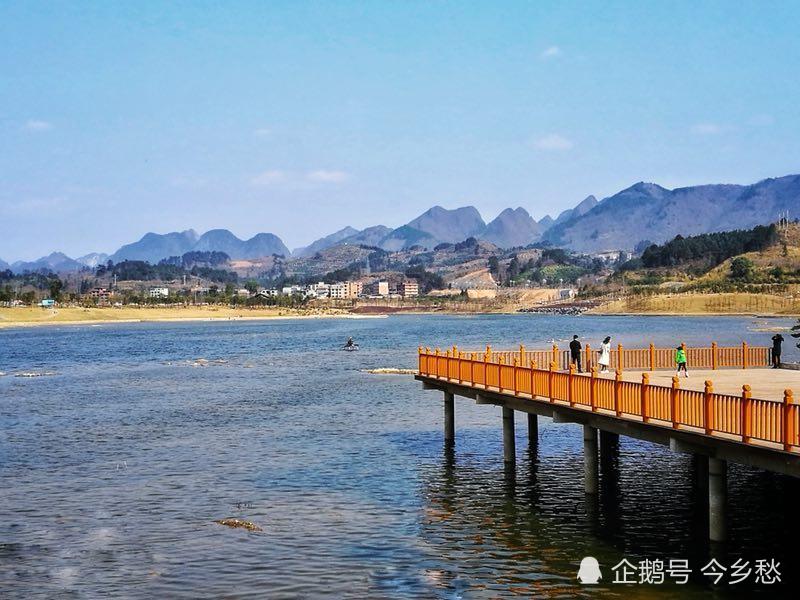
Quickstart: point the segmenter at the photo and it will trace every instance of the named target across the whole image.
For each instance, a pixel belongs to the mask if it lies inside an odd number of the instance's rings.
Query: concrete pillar
[[[584,450],[584,466],[585,492],[588,494],[597,494],[599,485],[598,468],[597,433],[597,429],[584,424],[583,432]]]
[[[502,407],[503,434],[504,456],[504,461],[507,463],[511,463],[515,462],[515,438],[514,411],[511,409],[506,407]]]
[[[444,392],[444,402],[445,424],[444,438],[446,443],[453,443],[455,440],[455,435],[454,394],[448,392]]]
[[[726,520],[725,511],[727,491],[727,462],[716,458],[708,457],[708,488],[709,510],[709,537],[711,541],[721,542],[727,540]]]
[[[695,482],[698,489],[705,495],[709,488],[709,457],[705,455],[695,454],[694,457],[694,464],[696,481]]]
[[[602,430],[599,431],[600,451],[601,461],[605,462],[615,460],[618,458],[619,448],[619,434],[614,433]]]
[[[538,447],[538,416],[535,414],[527,413],[528,431],[528,439],[529,447],[534,448]]]

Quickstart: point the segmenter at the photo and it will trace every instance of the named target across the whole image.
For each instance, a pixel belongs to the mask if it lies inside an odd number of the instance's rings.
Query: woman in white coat
[[[607,336],[603,341],[601,345],[600,355],[598,361],[599,366],[600,364],[600,372],[603,373],[609,372],[610,359],[611,345],[611,337]]]

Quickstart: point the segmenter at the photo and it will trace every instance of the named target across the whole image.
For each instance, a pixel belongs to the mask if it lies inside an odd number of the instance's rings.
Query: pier
[[[672,376],[674,349],[650,347],[637,349],[615,348],[611,354],[611,373],[597,373],[597,352],[587,347],[583,356],[589,371],[578,374],[567,352],[556,347],[540,350],[495,351],[490,347],[478,352],[419,348],[418,378],[426,389],[444,392],[445,442],[455,443],[455,396],[472,399],[479,404],[501,406],[504,462],[511,468],[515,462],[515,412],[526,413],[530,446],[538,446],[538,416],[549,417],[556,423],[583,424],[584,485],[587,495],[599,492],[599,454],[603,460],[614,458],[620,435],[664,445],[674,451],[695,455],[701,476],[697,486],[708,495],[709,537],[713,542],[726,540],[727,462],[740,463],[800,478],[800,405],[796,404],[789,384],[800,382],[800,371],[766,370],[770,362],[770,347],[750,347],[744,342],[741,346],[686,348],[691,378]]]

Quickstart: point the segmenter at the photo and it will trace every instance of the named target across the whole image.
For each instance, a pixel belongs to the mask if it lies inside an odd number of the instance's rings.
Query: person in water
[[[352,337],[349,337],[345,344],[345,348],[350,348],[355,347],[356,344],[355,343]]]
[[[687,363],[687,359],[685,349],[681,346],[676,347],[675,360],[677,367],[676,375],[683,371],[686,377],[688,377]]]

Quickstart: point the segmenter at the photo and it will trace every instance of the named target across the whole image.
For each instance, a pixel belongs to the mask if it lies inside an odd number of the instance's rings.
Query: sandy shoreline
[[[139,308],[90,308],[68,307],[49,310],[33,307],[17,308],[0,308],[0,329],[54,326],[74,326],[87,325],[92,326],[117,323],[196,322],[283,320],[340,318],[357,319],[384,318],[394,314],[406,315],[441,314],[457,316],[474,316],[484,314],[501,314],[527,316],[531,314],[514,311],[474,311],[466,312],[462,310],[411,310],[376,312],[351,312],[341,309],[314,309],[293,311],[289,309],[248,309],[223,307]],[[587,311],[585,315],[594,316],[659,317],[742,317],[765,318],[795,318],[799,315],[756,311],[726,312],[696,311],[686,312],[649,310],[645,311],[604,310],[600,308]]]
[[[127,309],[95,308],[88,309],[68,307],[54,310],[23,308],[0,309],[0,329],[58,326],[100,325],[122,323],[133,323],[218,322],[307,319],[342,318],[356,319],[385,318],[385,315],[359,315],[336,311],[296,311],[248,310],[224,308],[217,308],[212,310],[192,307],[188,309],[178,308],[160,309],[138,308]]]

